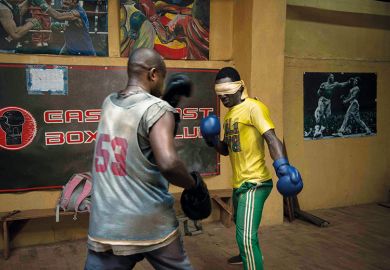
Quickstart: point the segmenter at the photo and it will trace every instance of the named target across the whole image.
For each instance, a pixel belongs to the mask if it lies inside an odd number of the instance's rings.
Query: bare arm
[[[171,183],[177,186],[185,188],[190,188],[195,185],[195,181],[188,172],[184,163],[180,159],[175,148],[174,143],[173,131],[175,124],[173,113],[166,112],[152,127],[149,134],[149,138],[154,156],[158,167],[165,178]]]
[[[16,40],[19,39],[25,35],[29,30],[33,28],[34,24],[30,21],[23,25],[18,27],[15,22],[12,13],[8,10],[0,10],[0,22],[4,29],[9,35],[12,39]]]
[[[274,129],[272,129],[267,131],[262,135],[266,142],[268,146],[271,158],[274,160],[276,160],[282,157],[287,157],[283,144],[277,137],[275,133]]]
[[[347,81],[345,82],[337,83],[337,86],[340,87],[345,87],[349,85],[349,81]]]
[[[49,7],[47,11],[47,14],[57,20],[64,21],[66,20],[71,21],[80,19],[80,14],[78,11],[74,10],[72,10],[68,12],[59,12],[54,9],[51,7]]]
[[[336,87],[341,88],[346,87],[350,85],[351,85],[351,84],[353,80],[352,76],[351,78],[347,79],[349,80],[344,82],[338,83],[340,82],[334,82],[336,83]]]

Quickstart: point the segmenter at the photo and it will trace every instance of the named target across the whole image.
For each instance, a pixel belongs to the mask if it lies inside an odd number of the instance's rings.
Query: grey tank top
[[[178,222],[173,207],[174,199],[168,191],[168,182],[161,174],[157,166],[149,161],[140,150],[137,138],[137,130],[141,119],[147,109],[152,105],[162,101],[147,93],[135,95],[125,99],[116,99],[116,94],[108,95],[103,104],[101,118],[98,128],[98,133],[95,148],[92,172],[93,176],[93,186],[92,205],[89,229],[89,235],[94,238],[105,240],[144,241],[157,241],[164,238],[178,228]]]

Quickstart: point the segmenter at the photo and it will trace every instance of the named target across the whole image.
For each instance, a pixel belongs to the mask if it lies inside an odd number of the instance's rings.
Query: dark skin
[[[1,9],[0,12],[0,23],[3,27],[4,29],[9,35],[13,40],[17,40],[21,38],[27,34],[29,30],[30,30],[34,27],[33,21],[37,21],[38,20],[32,18],[27,20],[25,24],[20,26],[16,26],[16,24],[14,20],[18,18],[13,18],[12,12],[8,9]],[[20,15],[24,15],[28,9],[28,1],[24,1],[18,5],[20,10]],[[7,1],[13,5],[17,5],[20,1],[15,0],[13,1]]]
[[[271,159],[276,160],[282,157],[287,157],[283,143],[279,139],[276,135],[274,129],[270,129],[262,135],[267,144],[270,153]],[[243,89],[241,89],[234,94],[218,95],[221,101],[225,107],[230,108],[235,106],[245,101],[241,99],[241,96]],[[228,145],[223,141],[219,141],[217,145],[214,148],[222,155],[227,156],[229,153]],[[233,82],[229,77],[216,80],[216,84],[224,83],[229,82]]]
[[[62,21],[73,21],[77,20],[77,25],[82,28],[83,24],[80,17],[80,13],[78,11],[74,10],[77,6],[79,1],[75,0],[64,0],[63,3],[63,8],[70,11],[63,12],[59,12],[54,9],[51,7],[46,11],[49,15],[57,20]]]
[[[167,112],[151,127],[149,135],[149,139],[156,163],[163,176],[172,184],[187,189],[195,186],[195,181],[188,172],[185,165],[179,157],[174,144],[174,136],[173,136],[175,124],[174,116],[172,112]],[[128,68],[128,76],[129,78],[127,87],[119,92],[119,96],[124,98],[128,95],[135,92],[147,92],[155,96],[160,97],[163,92],[163,86],[166,73],[166,68],[163,59],[154,50],[142,48],[135,51],[130,58]]]

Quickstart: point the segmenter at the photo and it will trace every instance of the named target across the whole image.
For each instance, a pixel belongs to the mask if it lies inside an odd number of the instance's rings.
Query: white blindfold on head
[[[239,80],[241,81],[229,82],[228,82],[217,84],[215,84],[215,91],[217,95],[234,94],[241,89],[242,86],[243,88],[243,92],[242,90],[241,98],[242,100],[248,97],[247,90],[245,86],[245,84],[243,80]]]

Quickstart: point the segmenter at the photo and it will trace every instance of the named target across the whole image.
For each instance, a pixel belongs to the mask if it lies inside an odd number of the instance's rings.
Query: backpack
[[[73,175],[63,188],[58,202],[56,208],[56,222],[59,222],[59,210],[75,212],[73,219],[76,220],[78,212],[90,212],[90,206],[91,202],[90,199],[92,191],[92,175],[88,172],[83,173],[77,173]]]

